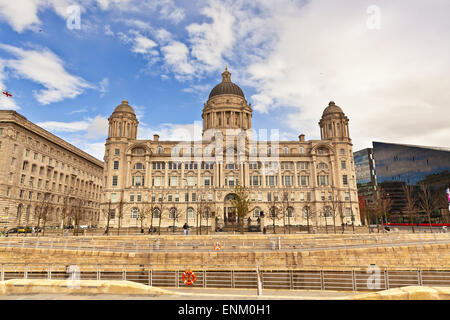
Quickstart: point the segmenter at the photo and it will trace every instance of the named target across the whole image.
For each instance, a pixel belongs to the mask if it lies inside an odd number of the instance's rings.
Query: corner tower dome
[[[244,93],[240,87],[232,82],[231,81],[231,73],[229,72],[227,66],[222,74],[222,82],[215,86],[210,93],[209,98],[210,99],[215,96],[222,95],[235,95],[240,96],[245,99]]]
[[[330,101],[328,106],[325,109],[323,113],[323,117],[325,115],[337,113],[344,113],[342,109],[338,106],[334,104],[336,103],[334,101]]]
[[[113,113],[113,114],[117,112],[125,112],[135,114],[135,113],[132,107],[129,105],[127,100],[123,100],[121,104],[116,107]]]

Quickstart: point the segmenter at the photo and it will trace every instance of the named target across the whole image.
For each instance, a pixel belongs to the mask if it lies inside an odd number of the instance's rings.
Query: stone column
[[[277,162],[278,168],[278,183],[277,187],[278,187],[282,188],[283,186],[282,176],[281,169],[281,162],[279,161]]]
[[[168,186],[168,162],[166,161],[164,162],[165,166],[165,176],[164,187],[167,188]]]
[[[131,178],[131,157],[127,157],[127,161],[126,176],[126,180],[125,187],[128,188],[130,187],[132,183]]]

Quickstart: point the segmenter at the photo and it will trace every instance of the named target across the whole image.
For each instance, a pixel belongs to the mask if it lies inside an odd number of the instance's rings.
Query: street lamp
[[[350,207],[350,211],[351,215],[352,227],[353,233],[355,233],[355,228],[354,224],[355,218],[353,214],[352,205],[351,197],[350,182],[348,185],[349,195]],[[351,181],[353,181],[353,177],[348,179]]]

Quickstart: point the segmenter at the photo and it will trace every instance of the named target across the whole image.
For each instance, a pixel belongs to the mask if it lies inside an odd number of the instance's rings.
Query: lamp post
[[[352,205],[351,197],[350,182],[348,185],[349,194],[350,208],[351,217],[352,225],[353,234],[354,232],[355,234],[355,228],[354,224],[355,218],[353,214]],[[348,182],[353,181],[353,177],[348,179],[351,180]]]

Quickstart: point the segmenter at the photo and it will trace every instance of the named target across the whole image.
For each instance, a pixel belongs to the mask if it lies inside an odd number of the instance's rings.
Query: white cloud
[[[142,35],[138,34],[134,39],[134,44],[132,50],[133,52],[146,55],[147,54],[154,55],[158,55],[158,52],[152,48],[158,47],[157,46],[157,44],[152,40]]]
[[[231,50],[233,44],[235,40],[233,29],[235,18],[232,14],[232,8],[225,2],[213,0],[208,7],[203,8],[201,13],[210,19],[211,23],[201,23],[203,24],[194,23],[186,27],[189,34],[189,41],[191,45],[191,54],[203,68],[201,68],[208,72],[222,68],[224,64],[223,56],[226,51]]]
[[[108,128],[108,121],[106,117],[98,115],[93,118],[86,118],[81,121],[66,122],[54,121],[39,122],[37,125],[61,137],[70,143],[101,160],[103,159],[104,153],[104,144],[107,136]]]
[[[41,23],[39,19],[37,14],[38,6],[45,2],[42,0],[17,0],[13,1],[5,0],[0,0],[0,18],[10,24],[13,29],[17,32],[22,32],[26,29],[40,24]]]
[[[141,122],[138,131],[138,139],[153,139],[153,135],[157,133],[160,137],[160,140],[169,141],[191,141],[195,140],[197,141],[202,139],[202,133],[203,127],[201,121],[197,121],[191,124],[178,124],[166,123],[158,125],[157,127],[141,126]]]
[[[45,122],[38,122],[37,125],[49,131],[54,132],[74,132],[85,131],[89,127],[90,123],[89,121],[83,121],[67,122],[51,121],[47,121]]]
[[[101,94],[101,95],[99,96],[104,97],[104,94],[108,92],[109,86],[109,80],[108,78],[104,78],[103,80],[99,82],[98,86],[98,90],[99,90]]]
[[[195,71],[194,67],[190,64],[188,62],[189,49],[187,47],[184,43],[177,41],[173,41],[167,45],[161,48],[162,53],[163,51],[165,63],[171,66],[172,70],[177,74],[186,75],[192,75]]]
[[[79,77],[71,75],[65,70],[61,59],[48,49],[36,50],[26,50],[8,45],[0,44],[0,48],[16,56],[16,59],[5,60],[7,68],[14,71],[17,76],[31,80],[42,85],[46,88],[34,93],[35,97],[40,103],[45,105],[51,103],[60,101],[66,98],[74,98],[82,93],[86,88],[95,88],[83,79]]]

